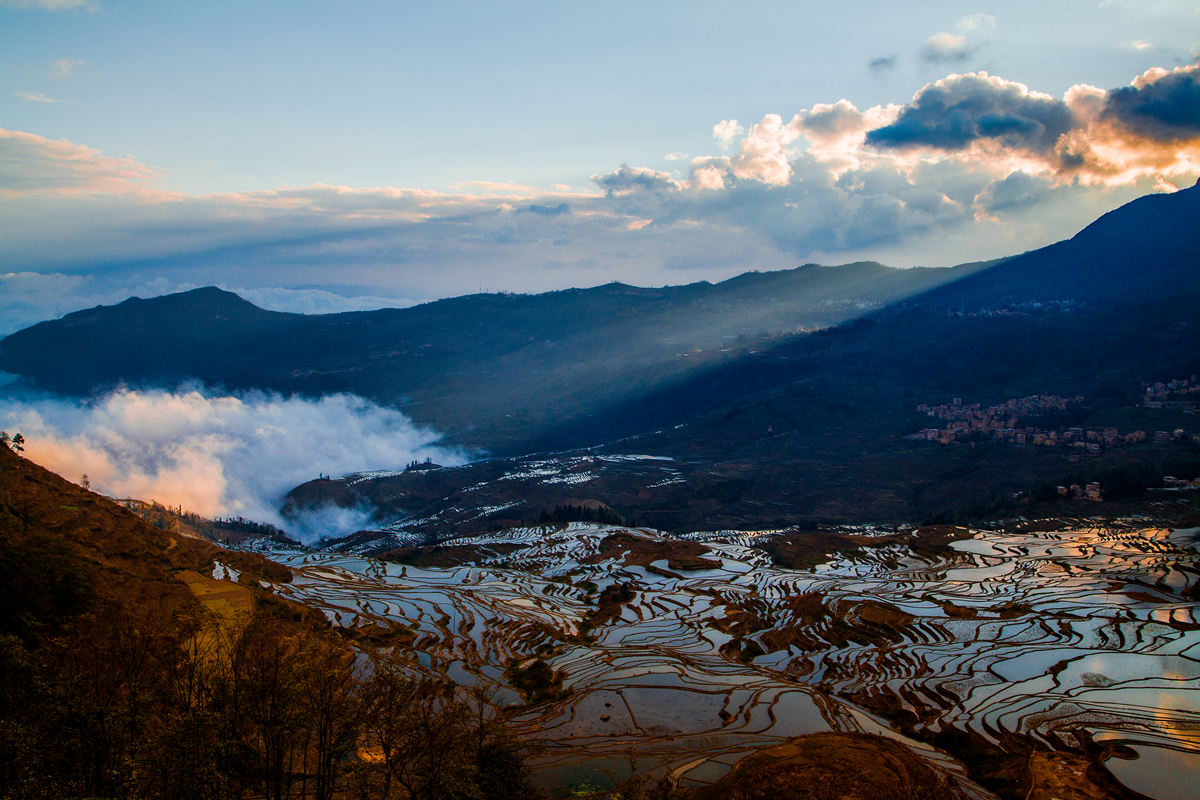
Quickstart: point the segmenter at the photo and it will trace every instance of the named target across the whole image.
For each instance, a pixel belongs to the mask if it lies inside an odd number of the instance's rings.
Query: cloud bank
[[[473,181],[443,192],[408,188],[315,185],[192,197],[160,189],[161,170],[129,158],[109,156],[79,144],[15,131],[0,131],[0,233],[10,271],[0,282],[18,288],[0,298],[0,332],[89,305],[213,283],[279,309],[313,312],[396,305],[479,291],[544,291],[620,280],[643,285],[722,279],[744,271],[870,259],[897,266],[946,265],[1013,254],[1069,237],[1098,216],[1147,192],[1177,190],[1200,178],[1200,67],[1148,70],[1125,86],[1107,90],[1079,83],[1058,97],[986,72],[955,73],[930,82],[905,101],[860,109],[848,98],[765,115],[752,125],[726,118],[713,124],[713,153],[686,158],[677,152],[657,166],[626,163],[591,176],[591,188],[539,187]],[[952,60],[963,34],[936,36],[939,58]],[[979,33],[996,23],[982,15],[960,19],[957,30]]]
[[[54,398],[0,399],[0,427],[26,436],[26,457],[75,482],[86,473],[94,491],[113,496],[157,501],[208,516],[240,516],[277,525],[301,535],[307,541],[357,530],[369,520],[370,510],[327,509],[292,525],[281,519],[277,508],[285,492],[321,473],[334,475],[403,465],[413,460],[429,458],[444,465],[465,463],[465,454],[437,446],[438,434],[415,427],[404,415],[352,395],[338,394],[315,401],[255,393],[231,396],[198,391],[133,391],[126,388],[83,403]]]

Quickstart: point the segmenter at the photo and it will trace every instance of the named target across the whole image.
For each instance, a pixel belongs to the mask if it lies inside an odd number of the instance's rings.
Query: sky
[[[233,290],[265,308],[313,313],[403,305],[478,291],[536,292],[615,281],[649,286],[723,280],[743,272],[872,259],[894,266],[948,266],[1023,252],[1073,235],[1100,215],[1140,195],[1190,186],[1200,175],[1200,0],[1089,0],[1085,2],[721,3],[688,2],[186,3],[109,0],[0,0],[0,335],[82,308],[210,284]]]

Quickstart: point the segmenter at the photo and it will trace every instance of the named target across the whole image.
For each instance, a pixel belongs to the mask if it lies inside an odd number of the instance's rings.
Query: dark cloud
[[[592,181],[609,194],[620,193],[638,189],[643,189],[653,191],[669,191],[679,189],[679,184],[671,178],[669,174],[648,168],[630,167],[627,163],[623,163],[619,169],[609,173],[592,176]]]
[[[880,74],[894,70],[897,67],[898,59],[896,55],[890,55],[882,57],[876,58],[868,62],[868,68],[872,73]]]
[[[1110,92],[1101,118],[1116,121],[1135,134],[1160,142],[1177,142],[1200,137],[1200,74],[1196,71],[1177,71],[1166,75],[1153,82],[1117,89]]]
[[[1048,96],[1029,93],[1026,87],[982,74],[955,76],[927,85],[901,113],[894,123],[868,132],[865,143],[872,147],[903,149],[927,147],[948,151],[965,150],[978,140],[992,140],[1009,147],[1043,155],[1051,153],[1060,136],[1076,126],[1075,115],[1063,101]]]
[[[560,203],[554,206],[533,204],[521,210],[546,217],[554,217],[570,213],[570,206],[566,203]]]
[[[975,203],[981,210],[990,215],[996,215],[1031,208],[1044,202],[1052,191],[1045,181],[1018,170],[1002,180],[994,181],[983,189],[975,199]]]

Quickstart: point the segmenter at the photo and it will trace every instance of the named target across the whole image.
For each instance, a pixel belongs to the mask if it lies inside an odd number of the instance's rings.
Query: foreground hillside
[[[273,798],[368,798],[423,797],[521,798],[535,796],[517,748],[486,701],[470,706],[438,681],[420,681],[384,655],[368,672],[357,668],[353,636],[331,631],[324,616],[279,595],[292,579],[292,570],[253,554],[233,552],[160,530],[111,501],[73,485],[0,447],[0,746],[0,797],[13,800],[76,798]],[[418,712],[438,727],[437,740],[427,741],[410,722]],[[354,770],[346,766],[358,747],[376,753],[384,740],[386,759],[357,760]]]

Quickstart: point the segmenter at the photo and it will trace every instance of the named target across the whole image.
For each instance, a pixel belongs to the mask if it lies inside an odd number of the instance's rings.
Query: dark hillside
[[[124,380],[135,383],[150,376],[165,382],[218,376],[222,361],[232,349],[244,352],[248,344],[270,334],[288,330],[306,318],[302,316],[262,310],[232,293],[209,287],[148,300],[134,297],[112,307],[101,306],[69,314],[59,320],[40,323],[3,339],[3,371],[36,377],[41,388],[69,394],[83,394]]]
[[[1193,187],[1171,194],[1146,195],[1102,216],[1071,239],[1015,257],[938,288],[913,300],[944,306],[972,310],[1035,302],[1069,300],[1088,305],[1124,305],[1173,295],[1200,291],[1200,183]]]
[[[1199,421],[1185,400],[1159,408],[1143,405],[1143,385],[1200,375],[1200,353],[1193,331],[1200,329],[1200,295],[1194,294],[1117,309],[966,316],[920,307],[893,310],[733,359],[528,442],[525,456],[395,477],[317,481],[297,488],[288,498],[291,506],[370,504],[380,510],[380,521],[413,520],[403,530],[426,541],[537,521],[542,509],[601,502],[626,519],[668,531],[781,528],[806,522],[955,521],[1025,509],[1032,494],[1055,496],[1054,486],[1100,481],[1113,500],[1136,495],[1165,475],[1192,477],[1200,473]],[[986,407],[1044,394],[1072,398],[1072,408],[1044,418],[1017,418],[1017,426],[1116,428],[1122,436],[1141,429],[1150,439],[1083,454],[1077,449],[1035,446],[981,436],[949,444],[904,438],[926,428],[946,428],[947,422],[919,412],[916,406],[949,404],[955,396]],[[1177,443],[1153,443],[1155,431],[1185,430]],[[630,453],[668,458],[668,462],[621,460]],[[545,479],[548,464],[560,473]]]
[[[261,389],[314,396],[345,391],[403,407],[419,422],[461,435],[468,444],[493,448],[520,441],[537,432],[545,421],[586,414],[617,398],[639,394],[700,366],[730,358],[750,343],[779,336],[780,332],[826,327],[924,290],[961,272],[948,270],[897,270],[870,263],[833,267],[809,266],[777,273],[750,273],[726,282],[649,289],[616,284],[535,295],[470,295],[403,309],[311,316],[265,312],[229,293],[211,288],[80,312],[12,334],[0,342],[0,370],[25,376],[41,388],[65,394],[84,395],[116,384],[169,386],[189,379],[228,389]]]

